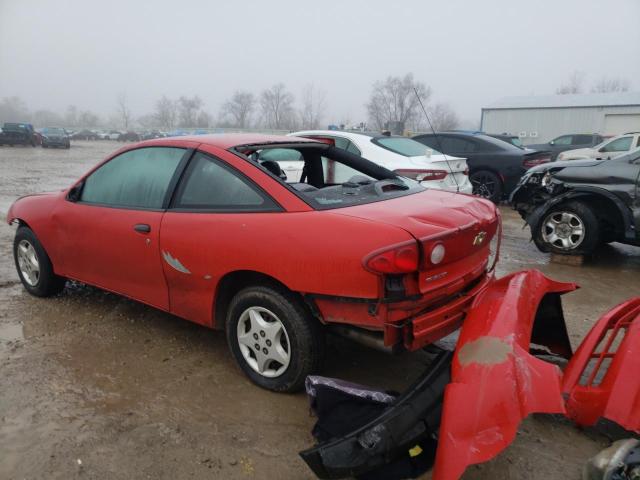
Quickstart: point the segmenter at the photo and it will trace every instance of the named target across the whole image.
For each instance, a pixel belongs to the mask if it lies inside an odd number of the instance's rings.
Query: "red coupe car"
[[[27,196],[15,201],[8,213],[8,223],[17,224],[13,255],[20,279],[29,293],[40,297],[59,293],[69,278],[118,293],[208,327],[225,330],[230,348],[241,369],[259,386],[278,391],[299,390],[306,376],[319,368],[323,357],[325,330],[333,328],[398,349],[416,350],[459,328],[475,296],[489,284],[498,250],[500,219],[493,203],[467,195],[428,189],[359,156],[320,142],[288,137],[252,135],[212,135],[151,140],[127,146],[116,152],[65,191]],[[288,183],[280,164],[262,153],[273,149],[294,150],[305,160],[301,181]]]

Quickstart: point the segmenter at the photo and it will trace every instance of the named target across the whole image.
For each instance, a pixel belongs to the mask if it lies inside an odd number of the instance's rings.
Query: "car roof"
[[[224,149],[229,149],[240,146],[247,145],[278,143],[291,144],[292,142],[291,137],[280,135],[271,135],[247,133],[242,133],[238,134],[217,134],[195,135],[186,135],[148,140],[139,143],[142,145],[161,145],[165,143],[169,140],[180,141],[187,141],[214,146]],[[295,142],[306,143],[319,143],[309,139],[299,138]]]

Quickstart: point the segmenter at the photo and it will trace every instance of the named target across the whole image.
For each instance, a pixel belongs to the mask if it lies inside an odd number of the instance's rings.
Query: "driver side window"
[[[566,135],[557,138],[553,140],[554,144],[557,145],[571,145],[572,143],[572,136],[570,135]]]
[[[162,209],[170,182],[186,151],[181,148],[155,147],[148,147],[128,151],[121,154],[108,161],[88,176],[84,183],[79,201],[85,203],[127,208]]]
[[[629,136],[625,137],[621,137],[610,142],[600,149],[601,152],[622,152],[627,151],[630,149],[633,138],[634,137]]]

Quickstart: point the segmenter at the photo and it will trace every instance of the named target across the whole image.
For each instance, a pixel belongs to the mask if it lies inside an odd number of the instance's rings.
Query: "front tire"
[[[49,257],[32,230],[24,226],[18,228],[15,236],[13,249],[15,265],[20,279],[24,287],[30,294],[40,297],[46,297],[54,295],[62,291],[66,283],[66,279],[55,274]]]
[[[307,376],[315,372],[320,368],[324,355],[324,336],[319,322],[312,317],[302,302],[292,293],[284,289],[271,286],[254,286],[243,289],[235,295],[229,306],[226,323],[227,342],[236,361],[245,374],[258,386],[277,392],[294,392],[301,389]]]
[[[470,179],[472,186],[474,195],[477,195],[492,201],[492,202],[497,203],[502,199],[503,193],[503,185],[501,179],[494,173],[488,170],[480,170],[471,174]]]
[[[569,202],[552,207],[542,218],[541,222],[536,226],[533,238],[536,245],[541,251],[572,255],[589,254],[593,252],[601,242],[601,230],[597,217],[589,206],[580,202]]]

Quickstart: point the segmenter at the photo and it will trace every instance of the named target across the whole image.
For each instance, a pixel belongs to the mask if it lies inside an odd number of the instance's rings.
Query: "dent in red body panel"
[[[532,335],[539,338],[536,343],[544,342],[544,337],[534,334],[534,323],[538,309],[545,295],[566,293],[577,288],[574,284],[554,282],[536,270],[513,274],[495,281],[475,299],[461,331],[452,365],[452,379],[445,392],[439,443],[433,480],[457,479],[469,465],[484,462],[498,455],[514,438],[519,424],[528,414],[536,412],[563,413],[565,409],[561,394],[561,375],[558,367],[533,357],[529,352]],[[559,348],[551,342],[550,349],[566,353],[567,344]],[[565,324],[559,321],[557,328],[566,332]]]
[[[627,429],[640,433],[640,297],[635,297],[619,305],[601,317],[583,341],[565,370],[562,389],[567,401],[567,415],[578,424],[586,426],[593,425],[602,417],[615,422]]]

